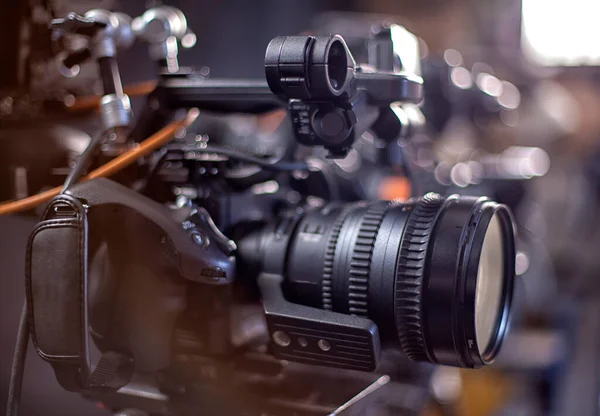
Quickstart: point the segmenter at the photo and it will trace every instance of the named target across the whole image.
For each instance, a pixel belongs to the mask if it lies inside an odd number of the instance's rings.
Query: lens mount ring
[[[437,194],[429,193],[416,203],[410,215],[405,229],[396,271],[394,304],[396,327],[402,351],[410,358],[416,361],[425,361],[436,362],[427,352],[423,323],[423,307],[421,299],[423,279],[426,267],[427,252],[431,235],[439,212],[446,199]]]

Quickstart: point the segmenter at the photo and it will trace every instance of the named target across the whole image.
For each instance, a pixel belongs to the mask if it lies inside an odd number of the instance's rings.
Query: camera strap
[[[26,269],[26,290],[30,330],[33,342],[39,356],[53,366],[57,380],[68,391],[85,391],[95,388],[117,389],[127,384],[133,372],[133,364],[130,358],[116,352],[106,351],[92,372],[90,360],[90,338],[88,295],[88,222],[87,209],[80,200],[67,194],[61,194],[50,201],[40,221],[32,232],[27,246]]]

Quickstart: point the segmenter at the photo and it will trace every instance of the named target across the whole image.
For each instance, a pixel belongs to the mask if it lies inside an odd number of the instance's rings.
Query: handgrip
[[[31,333],[36,350],[41,357],[53,364],[59,381],[66,390],[77,391],[87,388],[90,371],[90,357],[87,297],[87,258],[88,226],[86,210],[80,201],[67,195],[61,195],[54,198],[48,206],[41,221],[31,234],[27,249],[26,280]]]
[[[169,254],[171,258],[178,266],[178,271],[183,278],[196,282],[214,285],[230,284],[234,278],[235,266],[234,258],[220,250],[214,244],[208,247],[198,244],[189,233],[190,229],[185,228],[182,224],[174,220],[170,211],[162,205],[115,182],[102,178],[92,180],[80,183],[74,186],[68,191],[70,195],[85,201],[90,207],[90,215],[96,223],[109,226],[112,220],[110,214],[102,214],[109,211],[101,207],[119,206],[128,211],[135,211],[136,215],[153,224],[161,231],[164,236],[163,252]],[[199,221],[194,225],[201,227],[203,221]],[[208,235],[212,234],[210,230],[206,230]]]

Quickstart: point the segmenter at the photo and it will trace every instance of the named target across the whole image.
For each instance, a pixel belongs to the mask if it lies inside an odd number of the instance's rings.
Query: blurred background
[[[422,415],[529,415],[600,415],[600,258],[600,65],[600,1],[592,0],[306,0],[184,0],[163,2],[183,9],[198,40],[193,48],[180,50],[180,65],[196,67],[206,77],[263,79],[265,47],[274,36],[304,33],[339,33],[350,39],[368,37],[371,23],[385,21],[400,24],[419,38],[420,58],[426,94],[423,110],[429,126],[426,132],[412,138],[405,155],[422,179],[422,189],[492,196],[512,207],[519,226],[516,308],[512,331],[498,360],[488,369],[463,371],[451,368],[433,368],[427,386],[429,397]],[[82,151],[97,125],[97,117],[89,112],[57,113],[48,110],[48,102],[61,106],[99,91],[94,65],[82,65],[79,75],[71,78],[59,75],[47,64],[54,53],[46,26],[49,18],[104,7],[137,16],[158,2],[103,0],[1,0],[0,5],[0,186],[0,200],[17,199],[61,183],[75,155]],[[24,295],[23,278],[25,241],[36,220],[35,215],[0,217],[0,408],[4,409],[19,312]],[[60,389],[51,370],[30,348],[23,395],[23,415],[61,415],[106,414],[99,406]],[[118,57],[124,85],[157,78],[145,45],[137,44]],[[402,191],[387,182],[367,197],[402,197]],[[134,99],[134,112],[143,102],[143,98]]]

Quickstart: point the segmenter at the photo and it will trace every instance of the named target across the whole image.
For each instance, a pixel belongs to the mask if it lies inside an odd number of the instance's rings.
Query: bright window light
[[[552,66],[571,66],[600,65],[600,0],[522,0],[522,36],[521,41],[523,50],[526,56],[533,61],[543,65]]]

